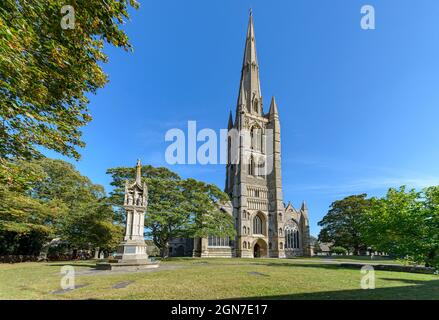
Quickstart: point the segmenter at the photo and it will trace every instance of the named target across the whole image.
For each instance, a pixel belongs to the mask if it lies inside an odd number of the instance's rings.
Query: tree
[[[434,266],[439,270],[439,186],[435,186],[424,189],[425,201],[425,217],[424,221],[426,225],[427,232],[426,237],[426,241],[424,242],[424,246],[426,253],[425,261],[427,265]]]
[[[63,203],[56,201],[44,201],[37,199],[16,191],[12,191],[0,185],[0,255],[7,254],[34,255],[38,253],[42,246],[41,245],[56,234],[56,226],[57,217],[63,214],[66,207]]]
[[[104,42],[126,49],[131,50],[126,34],[118,26],[130,17],[127,11],[129,6],[138,8],[136,0],[116,0],[98,1],[72,0],[70,3],[74,9],[75,21],[74,28],[64,30],[60,23],[64,15],[60,12],[64,5],[69,4],[61,0],[31,1],[19,0],[1,0],[0,5],[0,155],[2,175],[6,175],[7,171],[5,159],[24,158],[28,159],[41,156],[36,146],[41,146],[58,152],[64,155],[79,158],[79,154],[76,148],[84,146],[80,129],[92,119],[87,106],[88,102],[87,93],[94,93],[106,84],[107,78],[100,66],[108,60],[103,51]]]
[[[149,179],[148,185],[149,197],[147,212],[145,216],[145,226],[147,229],[146,235],[151,238],[159,249],[162,257],[167,257],[169,253],[169,241],[173,238],[187,237],[190,226],[190,208],[184,194],[184,190],[181,181],[177,180],[170,180],[159,178],[154,179]]]
[[[368,196],[365,194],[349,196],[341,200],[336,201],[331,204],[330,209],[323,219],[317,224],[322,227],[318,238],[320,242],[326,242],[333,243],[334,246],[340,246],[352,250],[355,254],[359,254],[360,249],[366,248],[366,244],[363,238],[362,231],[362,226],[364,222],[364,216],[366,211],[370,205],[370,200],[365,198]]]
[[[113,247],[121,240],[122,228],[113,224],[115,214],[106,199],[103,187],[92,183],[88,178],[83,176],[70,164],[63,161],[44,158],[30,162],[24,161],[18,161],[24,176],[34,176],[35,180],[29,185],[25,185],[21,190],[15,190],[2,186],[0,190],[0,238],[3,246],[0,246],[0,252],[11,254],[24,254],[33,255],[37,254],[45,242],[55,237],[61,237],[69,242],[73,248],[82,249],[87,249],[92,246],[106,248]],[[23,173],[29,170],[33,173]]]
[[[111,207],[104,199],[82,204],[69,212],[62,221],[60,236],[64,239],[68,241],[72,248],[97,248],[108,251],[114,250],[118,246],[122,240],[123,232],[123,227],[119,224],[113,223],[114,217],[114,212]]]
[[[331,254],[343,255],[347,255],[348,254],[348,250],[346,248],[339,246],[334,246],[332,247],[331,248]]]
[[[229,214],[220,209],[221,204],[229,201],[228,195],[221,191],[217,186],[192,179],[188,179],[183,182],[184,193],[185,199],[188,203],[188,208],[186,208],[190,214],[191,227],[188,231],[188,235],[191,237],[198,237],[200,238],[212,235],[223,237],[229,237],[235,235],[234,223]]]
[[[439,269],[439,187],[431,187],[419,192],[412,190],[407,191],[404,186],[397,189],[389,189],[385,197],[372,199],[372,203],[366,214],[366,221],[363,232],[368,243],[378,250],[419,263],[424,263],[428,266],[435,266]]]
[[[215,186],[192,179],[183,180],[175,173],[165,168],[155,168],[148,165],[142,167],[142,179],[148,184],[148,206],[145,218],[146,235],[151,238],[159,249],[162,257],[166,257],[168,253],[170,240],[174,238],[185,237],[189,238],[206,236],[210,234],[221,236],[234,236],[233,221],[232,217],[219,209],[219,203],[226,200],[227,196]],[[106,172],[112,175],[113,180],[111,185],[115,187],[110,197],[113,205],[118,207],[119,217],[123,217],[125,212],[122,208],[125,180],[133,181],[135,177],[135,168],[113,168]]]

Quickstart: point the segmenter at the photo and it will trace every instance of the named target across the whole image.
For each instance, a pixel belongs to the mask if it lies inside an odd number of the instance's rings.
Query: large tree
[[[216,186],[192,179],[183,180],[175,173],[165,168],[156,168],[149,165],[142,167],[142,179],[148,184],[148,207],[145,219],[146,235],[152,239],[164,257],[168,255],[169,242],[172,238],[185,237],[203,237],[208,235],[229,236],[234,236],[233,220],[231,216],[221,211],[219,205],[222,202],[227,200],[227,195],[220,191]],[[114,168],[107,171],[114,178],[111,184],[115,187],[110,197],[113,204],[118,208],[120,219],[125,215],[122,208],[125,180],[135,180],[135,168]]]
[[[23,0],[1,0],[0,5],[0,178],[9,180],[14,179],[8,159],[23,158],[32,158],[40,156],[39,146],[56,151],[64,155],[79,158],[78,148],[85,145],[81,138],[81,128],[91,120],[88,104],[87,94],[95,92],[106,84],[107,78],[102,69],[102,64],[108,61],[103,51],[104,42],[130,51],[131,46],[125,33],[119,26],[129,19],[128,10],[129,6],[138,7],[136,0],[108,0],[104,1],[72,0],[68,1],[60,0],[31,1]],[[73,29],[62,29],[61,21],[66,14],[74,15]],[[66,5],[71,5],[70,11],[62,13],[61,9]]]
[[[70,164],[63,161],[44,158],[30,162],[24,161],[19,162],[22,171],[32,172],[20,175],[35,177],[31,185],[24,185],[23,190],[15,191],[2,186],[0,190],[0,236],[3,247],[0,248],[1,252],[13,254],[37,254],[44,243],[54,237],[60,237],[69,242],[73,248],[81,249],[93,247],[112,248],[121,240],[122,228],[113,224],[115,215],[105,196],[103,187],[92,183],[88,178],[83,176]]]
[[[439,267],[439,187],[431,187],[419,192],[412,190],[407,191],[405,187],[397,189],[390,189],[385,197],[372,199],[372,204],[366,214],[366,222],[364,225],[364,235],[367,242],[378,250],[419,263],[425,263],[426,265]]]
[[[355,254],[359,254],[360,250],[367,247],[362,234],[362,226],[364,222],[364,215],[370,205],[370,199],[368,199],[366,194],[348,196],[342,200],[338,200],[332,203],[328,212],[318,224],[318,225],[322,227],[318,238],[320,242],[328,242],[333,243],[334,246],[341,246],[351,251]]]

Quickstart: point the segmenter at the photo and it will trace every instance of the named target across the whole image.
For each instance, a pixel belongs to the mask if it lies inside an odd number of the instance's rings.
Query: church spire
[[[256,49],[256,42],[252,11],[250,9],[250,14],[246,39],[243,62],[242,69],[238,102],[238,107],[245,103],[248,112],[252,112],[260,114],[262,113],[261,92],[259,74],[259,66]]]

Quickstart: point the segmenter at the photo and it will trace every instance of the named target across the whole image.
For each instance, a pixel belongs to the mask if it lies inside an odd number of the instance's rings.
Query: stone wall
[[[231,258],[233,257],[233,253],[232,248],[222,248],[208,247],[207,250],[206,250],[202,252],[201,257],[208,257],[227,258]]]

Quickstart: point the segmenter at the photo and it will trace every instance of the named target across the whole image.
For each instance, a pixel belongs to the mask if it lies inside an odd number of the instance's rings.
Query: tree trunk
[[[168,258],[169,256],[169,242],[167,241],[163,246],[160,251],[161,251],[161,257],[164,258]]]

